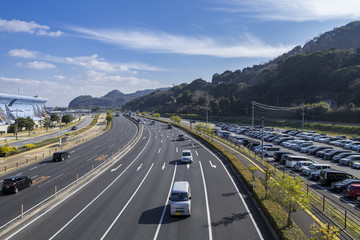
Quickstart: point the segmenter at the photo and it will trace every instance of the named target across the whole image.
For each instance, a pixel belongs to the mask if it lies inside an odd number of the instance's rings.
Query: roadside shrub
[[[16,153],[17,149],[16,147],[13,147],[8,144],[5,145],[0,147],[0,155],[1,157],[5,157],[10,155]]]
[[[36,147],[36,145],[32,144],[28,144],[24,146],[23,147],[27,149],[32,149]]]

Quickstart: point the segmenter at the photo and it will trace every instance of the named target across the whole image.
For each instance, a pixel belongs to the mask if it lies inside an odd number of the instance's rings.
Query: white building
[[[45,110],[45,104],[47,101],[47,99],[36,97],[30,97],[26,96],[14,95],[0,93],[0,127],[2,131],[6,131],[7,125],[14,123],[16,118],[21,117],[25,118],[28,117],[32,118],[35,122],[49,116]]]

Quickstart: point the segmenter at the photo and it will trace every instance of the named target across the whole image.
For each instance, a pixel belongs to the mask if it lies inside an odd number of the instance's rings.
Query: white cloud
[[[16,65],[21,67],[25,67],[29,68],[42,70],[43,69],[51,69],[56,68],[56,66],[52,64],[44,62],[32,61],[34,62],[29,62],[25,64],[21,63],[17,63]]]
[[[29,22],[14,19],[9,21],[0,18],[0,31],[11,32],[25,32],[30,34],[34,34],[44,36],[57,37],[63,34],[62,33],[61,31],[52,32],[49,32],[50,27],[45,25],[40,25],[33,21]]]
[[[57,79],[62,80],[66,79],[66,77],[62,75],[54,75],[53,77]]]
[[[39,53],[35,51],[31,51],[24,49],[13,49],[8,52],[8,56],[16,57],[27,58],[35,58],[37,57]]]
[[[174,35],[162,32],[140,31],[104,30],[99,29],[95,30],[75,27],[71,30],[81,33],[84,37],[112,44],[120,45],[132,49],[144,50],[149,52],[172,53],[195,55],[202,55],[228,58],[249,57],[275,57],[291,49],[294,46],[285,46],[281,45],[277,46],[270,46],[255,38],[254,37],[248,38],[246,42],[233,44],[225,43],[217,43],[214,39],[207,37],[190,37]]]
[[[278,0],[244,0],[240,1],[236,0],[215,0],[213,1],[217,6],[211,10],[222,11],[232,13],[239,13],[237,12],[245,13],[250,16],[266,20],[293,21],[306,21],[317,20],[321,21],[333,19],[356,19],[360,17],[359,0]]]

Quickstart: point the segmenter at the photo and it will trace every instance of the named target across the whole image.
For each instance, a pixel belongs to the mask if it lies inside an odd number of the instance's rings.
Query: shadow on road
[[[143,212],[138,222],[140,224],[159,224],[164,207],[165,206],[160,206]],[[166,210],[162,223],[163,224],[170,224],[176,222],[181,221],[187,218],[186,216],[182,216],[176,217],[170,215],[170,209],[169,211],[170,206],[168,204]]]
[[[233,222],[238,221],[239,221],[246,218],[249,214],[247,213],[237,213],[239,214],[232,213],[232,215],[228,217],[224,217],[220,220],[217,222],[213,222],[212,225],[213,227],[222,226],[226,226],[233,223]]]

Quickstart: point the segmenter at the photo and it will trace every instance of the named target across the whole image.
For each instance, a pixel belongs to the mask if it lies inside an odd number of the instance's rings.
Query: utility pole
[[[264,154],[263,152],[264,148],[264,115],[262,118],[262,131],[261,146],[261,159],[263,162]]]
[[[304,114],[305,116],[304,107],[304,102],[302,105],[302,129],[304,129]]]
[[[254,101],[250,102],[252,103],[252,128],[254,128]]]

